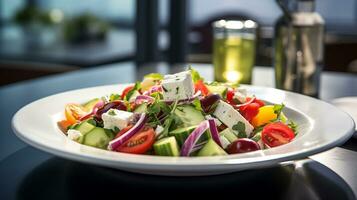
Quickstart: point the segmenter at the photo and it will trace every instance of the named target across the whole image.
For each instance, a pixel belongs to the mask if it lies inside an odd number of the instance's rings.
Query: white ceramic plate
[[[50,153],[73,160],[139,173],[176,176],[193,175],[204,175],[219,174],[255,168],[261,168],[278,164],[282,162],[306,157],[326,150],[341,144],[351,137],[355,127],[354,123],[350,116],[328,103],[302,95],[270,88],[247,86],[248,92],[253,94],[262,99],[274,103],[284,102],[287,107],[284,113],[299,124],[299,133],[293,142],[282,146],[266,150],[234,155],[210,157],[165,157],[142,155],[136,155],[112,152],[78,144],[66,138],[64,134],[57,128],[57,121],[64,118],[63,111],[65,104],[72,102],[77,102],[81,103],[95,97],[120,92],[126,85],[110,85],[76,90],[58,94],[41,99],[29,104],[18,111],[13,118],[12,123],[13,129],[17,136],[29,144]]]
[[[357,123],[357,97],[341,97],[343,98],[338,98],[331,101],[332,104],[346,112],[352,117],[355,123]],[[357,128],[356,126],[355,133],[353,136],[355,138],[357,138]]]

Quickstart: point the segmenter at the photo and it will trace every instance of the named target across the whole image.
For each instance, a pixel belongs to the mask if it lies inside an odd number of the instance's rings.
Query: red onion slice
[[[198,126],[188,137],[185,141],[182,147],[181,152],[181,156],[189,156],[193,149],[195,145],[204,132],[209,128],[209,124],[207,120],[202,122],[198,125]]]
[[[97,112],[97,110],[103,106],[104,106],[105,103],[103,103],[105,102],[101,100],[97,103],[96,103],[92,109],[92,111],[81,117],[80,120],[81,121],[85,120],[89,118]]]
[[[212,138],[219,146],[223,148],[222,144],[220,140],[219,135],[216,124],[214,119],[208,119],[209,127]]]
[[[140,116],[140,117],[136,124],[130,129],[122,135],[119,137],[109,142],[108,149],[109,150],[114,150],[116,149],[127,141],[135,134],[141,130],[144,126],[147,120],[147,117],[145,113],[142,113]]]
[[[150,103],[154,102],[155,99],[153,97],[145,95],[138,95],[135,100],[134,103],[137,105],[139,105],[143,103]]]
[[[257,98],[255,97],[252,98],[248,101],[242,104],[236,105],[231,105],[236,109],[237,109],[243,106],[249,105],[251,103]]]

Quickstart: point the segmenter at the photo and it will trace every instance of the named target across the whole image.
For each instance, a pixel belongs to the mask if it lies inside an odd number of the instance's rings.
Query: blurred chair
[[[158,0],[136,0],[136,19],[135,23],[136,37],[136,56],[135,58],[137,65],[159,62],[162,57],[158,43],[158,40],[160,28],[158,12]],[[187,45],[187,13],[188,9],[186,0],[169,0],[169,21],[168,28],[170,45],[165,60],[168,60],[170,64],[181,63],[186,63]]]

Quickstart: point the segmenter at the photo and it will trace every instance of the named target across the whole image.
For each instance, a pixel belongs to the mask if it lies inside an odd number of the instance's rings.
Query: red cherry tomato
[[[259,112],[260,105],[257,103],[251,103],[245,106],[240,107],[240,109],[239,109],[244,118],[248,120],[249,121],[251,121]]]
[[[133,125],[130,125],[126,127],[119,131],[115,137],[116,138],[117,138],[125,133],[133,127]]]
[[[256,98],[255,98],[253,102],[251,103],[258,103],[259,105],[259,107],[261,107],[265,105],[265,103],[263,101]],[[251,97],[247,97],[246,100],[247,102],[251,100]]]
[[[116,151],[134,154],[143,154],[149,150],[152,146],[155,140],[155,133],[152,127],[144,127],[141,131],[137,133],[133,136],[126,142],[122,145],[117,148]]]
[[[295,136],[295,135],[292,129],[287,126],[287,125],[280,122],[275,122],[267,125],[263,128],[262,135],[262,140],[264,143],[270,147],[274,147],[282,145],[290,142]]]
[[[201,91],[201,93],[205,96],[209,94],[209,91],[207,87],[202,80],[197,80],[199,81],[196,81],[195,85],[194,83],[195,92]]]
[[[125,99],[125,97],[130,90],[134,88],[134,85],[132,85],[127,87],[123,90],[123,91],[121,95],[121,98],[124,99]]]
[[[227,148],[227,152],[230,154],[242,153],[249,152],[253,151],[260,150],[260,147],[258,143],[253,140],[246,138],[240,138],[231,143]]]
[[[234,90],[232,88],[228,88],[227,91],[226,96],[226,100],[230,103],[234,102],[233,101],[234,94]]]

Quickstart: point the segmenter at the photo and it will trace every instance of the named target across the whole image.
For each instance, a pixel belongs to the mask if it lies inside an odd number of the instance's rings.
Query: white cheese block
[[[111,109],[105,113],[102,114],[103,124],[104,124],[104,128],[109,129],[115,129],[115,127],[119,128],[120,130],[128,126],[129,121],[133,118],[134,114],[130,112],[115,109]]]
[[[238,135],[238,132],[237,131],[232,129],[234,125],[235,125],[239,122],[243,122],[245,125],[245,132],[249,138],[254,128],[241,114],[230,105],[227,103],[221,100],[220,100],[213,114],[216,117],[223,123],[232,131],[237,135]]]
[[[188,72],[181,72],[181,73],[170,75],[165,75],[163,81],[162,79],[163,99],[166,101],[170,101],[181,100],[191,98],[194,94],[194,88],[192,78],[190,73]]]
[[[80,131],[73,129],[69,129],[67,132],[67,136],[70,140],[77,141],[82,135]]]

